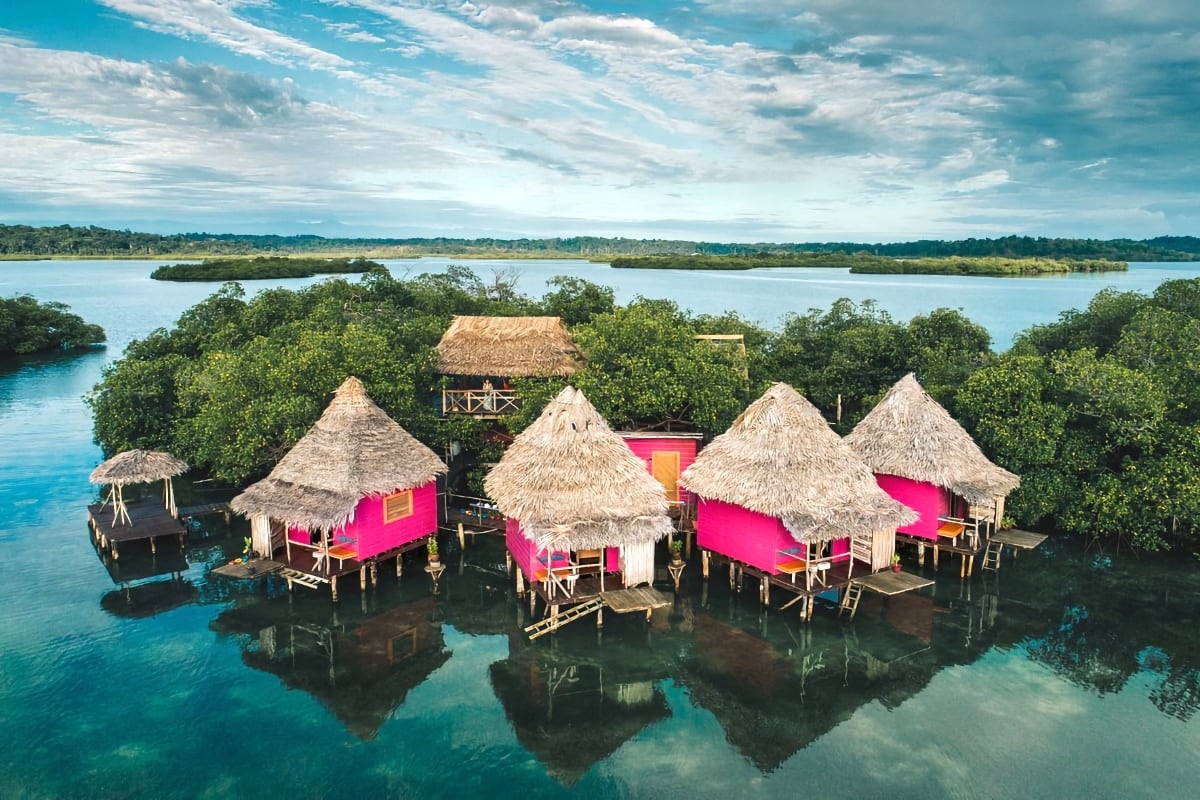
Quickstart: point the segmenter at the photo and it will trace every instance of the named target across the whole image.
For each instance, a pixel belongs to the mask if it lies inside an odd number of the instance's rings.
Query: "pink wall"
[[[531,579],[536,570],[543,568],[544,563],[541,559],[547,557],[545,552],[535,552],[535,544],[524,536],[519,521],[510,517],[506,519],[506,545],[516,564],[520,568],[527,578]],[[606,572],[617,572],[619,568],[619,549],[615,547],[605,548],[604,561]],[[566,550],[553,552],[553,563],[557,566],[565,566],[569,563],[570,555]]]
[[[413,512],[410,516],[388,523],[383,522],[384,497],[380,496],[362,498],[356,508],[352,521],[331,534],[331,544],[351,544],[358,553],[358,560],[362,560],[401,546],[435,532],[437,528],[437,497],[436,482],[432,481],[413,490]],[[289,530],[289,539],[308,543],[310,534],[307,530],[294,528]]]
[[[644,434],[633,437],[623,437],[628,447],[645,462],[647,471],[652,473],[652,457],[654,452],[678,452],[680,474],[695,461],[699,443],[699,438],[664,435],[659,437]],[[690,499],[690,494],[681,484],[678,488],[680,502],[687,503]]]
[[[771,574],[779,574],[774,564],[785,558],[779,551],[794,553],[800,557],[807,556],[807,546],[796,541],[779,518],[772,517],[731,504],[700,498],[698,505],[696,526],[698,546],[718,553]],[[850,538],[833,540],[829,549],[830,556],[846,556],[850,551]]]
[[[933,540],[937,539],[938,516],[949,512],[949,491],[930,483],[920,482],[898,476],[883,474],[876,474],[876,482],[888,495],[919,513],[919,519],[910,525],[899,527],[896,531],[918,537]]]

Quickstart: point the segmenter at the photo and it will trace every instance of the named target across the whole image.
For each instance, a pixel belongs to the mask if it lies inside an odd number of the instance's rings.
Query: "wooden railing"
[[[442,414],[464,414],[479,417],[493,417],[516,412],[520,407],[520,401],[515,392],[511,390],[499,389],[486,390],[482,389],[443,389]]]

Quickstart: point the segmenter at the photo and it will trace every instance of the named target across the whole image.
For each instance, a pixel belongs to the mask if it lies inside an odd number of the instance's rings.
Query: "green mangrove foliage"
[[[856,266],[869,265],[885,266],[894,263],[892,259],[879,257],[865,252],[847,253],[840,251],[830,252],[761,252],[739,255],[710,255],[697,253],[635,257],[619,257],[611,260],[612,268],[651,269],[721,270],[743,270],[761,268],[849,268],[854,272]]]
[[[104,342],[106,338],[105,333],[100,326],[86,322],[79,316],[71,312],[66,304],[55,302],[41,302],[29,295],[21,295],[11,298],[0,298],[0,354],[29,354],[42,351],[81,348]]]
[[[1124,271],[1128,269],[1127,262],[1095,259],[1011,258],[985,257],[949,257],[945,258],[877,259],[851,266],[851,273],[880,274],[936,274],[974,276],[1027,276],[1058,273]]]
[[[349,274],[366,272],[371,269],[385,269],[380,263],[363,259],[329,258],[272,257],[260,256],[253,258],[236,258],[206,259],[200,264],[181,264],[160,266],[151,273],[151,279],[187,282],[219,282],[261,279],[302,278],[328,274]]]

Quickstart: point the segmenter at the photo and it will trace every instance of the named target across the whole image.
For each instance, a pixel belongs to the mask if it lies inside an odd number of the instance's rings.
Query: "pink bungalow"
[[[519,590],[525,577],[550,606],[575,603],[607,590],[634,587],[654,580],[654,543],[672,531],[664,489],[601,416],[582,393],[569,386],[549,402],[538,419],[518,435],[485,480],[485,489],[507,519],[506,538],[509,553],[518,570],[517,583]]]
[[[358,569],[365,578],[367,565],[384,558],[397,557],[416,542],[437,532],[437,476],[447,469],[434,452],[414,438],[369,399],[359,379],[350,377],[341,385],[322,416],[265,478],[249,487],[231,503],[233,510],[251,518],[253,548],[264,555],[284,562],[297,582],[311,586],[328,581],[336,597],[337,576]]]
[[[896,532],[936,543],[941,536],[956,536],[966,530],[976,540],[979,526],[994,527],[1001,519],[1005,497],[1019,485],[1019,477],[991,462],[957,421],[920,386],[912,372],[899,380],[844,440],[873,470],[879,484],[888,494],[918,512],[918,520],[898,528]]]
[[[727,431],[713,440],[682,475],[681,484],[699,497],[696,524],[698,546],[769,575],[786,575],[794,584],[798,576],[807,590],[824,585],[840,585],[848,581],[855,567],[872,572],[889,564],[893,553],[895,527],[915,520],[916,514],[880,490],[868,468],[833,431],[815,407],[788,385],[778,382],[744,411]]]
[[[674,506],[687,507],[692,495],[679,483],[680,475],[695,461],[703,434],[653,431],[642,432],[622,431],[618,433],[633,452],[645,462],[648,471],[663,487],[666,492],[668,502]]]

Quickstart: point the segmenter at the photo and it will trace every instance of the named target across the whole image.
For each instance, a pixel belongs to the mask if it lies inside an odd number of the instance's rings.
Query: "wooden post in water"
[[[702,569],[702,576],[703,580],[707,581],[709,577],[710,567],[710,553],[707,549],[701,551]]]
[[[338,577],[335,573],[331,578],[330,582],[331,588],[331,596],[334,603],[338,603],[338,592],[337,587]]]

